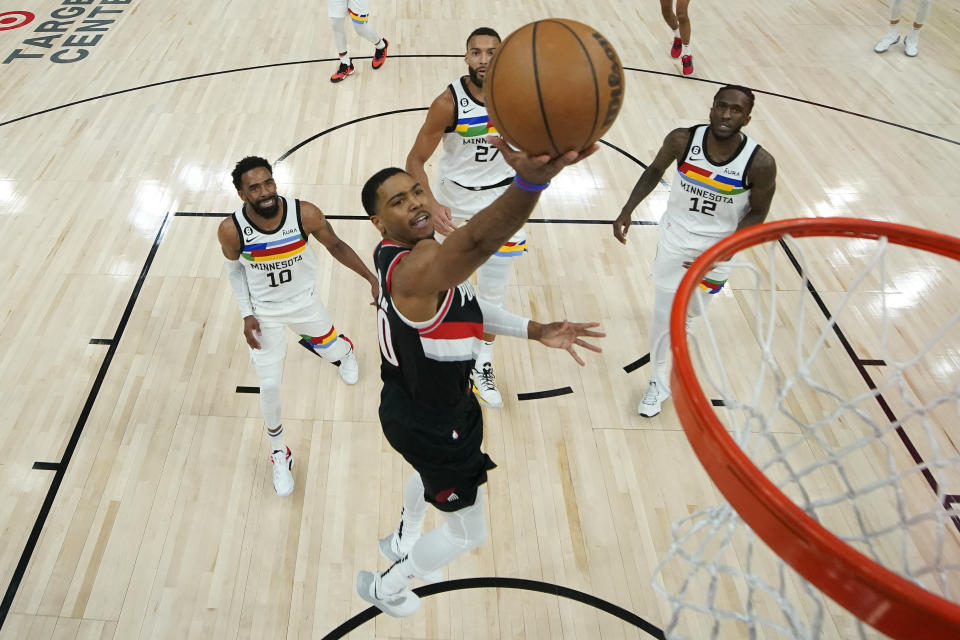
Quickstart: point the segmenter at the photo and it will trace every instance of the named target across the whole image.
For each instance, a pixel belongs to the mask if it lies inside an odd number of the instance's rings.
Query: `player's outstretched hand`
[[[261,336],[261,332],[259,323],[257,319],[253,314],[248,316],[244,317],[244,334],[247,344],[252,348],[258,350],[262,347],[259,339]]]
[[[623,244],[626,244],[627,240],[627,234],[629,231],[631,224],[631,212],[622,211],[613,224],[613,230],[615,238]]]
[[[517,173],[523,180],[535,184],[546,184],[564,168],[581,161],[594,153],[599,149],[599,145],[595,143],[583,151],[578,152],[572,150],[554,158],[547,155],[532,156],[522,151],[514,151],[500,136],[486,136],[485,141],[498,149],[506,161]]]
[[[565,321],[542,324],[531,320],[528,326],[528,338],[537,340],[546,346],[561,349],[568,351],[577,363],[583,367],[584,363],[573,347],[578,346],[598,353],[602,351],[599,347],[581,340],[582,337],[588,337],[601,338],[606,336],[605,332],[591,330],[591,328],[600,326],[598,322],[584,323],[576,323]]]

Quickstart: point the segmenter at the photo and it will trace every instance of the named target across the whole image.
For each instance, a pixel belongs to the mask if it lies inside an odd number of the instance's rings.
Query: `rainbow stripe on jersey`
[[[338,333],[334,327],[331,327],[331,330],[323,336],[313,337],[305,334],[301,334],[301,338],[308,343],[314,350],[318,349],[324,349],[332,345],[338,337]]]
[[[677,170],[684,181],[708,190],[726,195],[737,195],[747,190],[744,186],[742,180],[731,178],[722,174],[712,172],[684,161]]]
[[[707,278],[704,278],[699,285],[702,290],[709,294],[715,294],[719,292],[725,284],[727,280],[715,280]]]
[[[369,18],[369,14],[359,14],[348,8],[349,16],[354,23],[359,24],[363,24],[367,22]]]
[[[241,256],[245,259],[252,262],[268,262],[291,257],[303,252],[306,246],[306,237],[299,235],[269,242],[244,245],[242,251]]]
[[[525,239],[519,242],[508,242],[499,248],[495,255],[502,257],[516,257],[527,251],[527,243]]]
[[[464,137],[473,137],[491,134],[498,134],[497,129],[490,124],[488,115],[484,115],[472,117],[460,117],[455,128],[456,133]]]

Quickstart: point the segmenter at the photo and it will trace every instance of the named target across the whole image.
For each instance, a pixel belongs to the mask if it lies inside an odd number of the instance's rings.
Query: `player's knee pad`
[[[504,308],[507,288],[514,258],[493,255],[478,269],[478,281],[477,294],[479,298],[495,306]]]
[[[482,545],[486,540],[488,535],[483,504],[478,492],[478,499],[474,504],[454,512],[443,513],[445,521],[441,528],[447,541],[451,544],[465,551],[469,551]]]
[[[334,42],[338,52],[343,52],[347,51],[347,41],[343,18],[337,18],[331,17],[330,20],[333,33]]]

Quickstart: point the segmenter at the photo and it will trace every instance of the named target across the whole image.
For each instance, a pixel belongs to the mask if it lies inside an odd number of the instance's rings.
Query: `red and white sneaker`
[[[683,75],[689,75],[693,74],[694,69],[693,68],[692,55],[686,55],[681,58],[682,67],[682,71]]]
[[[674,37],[673,42],[670,52],[671,57],[675,59],[681,57],[682,47],[682,42],[680,37]]]
[[[348,65],[341,62],[336,72],[330,76],[330,80],[332,83],[336,83],[340,82],[350,75],[351,75],[355,72],[355,68],[353,64]]]
[[[376,70],[380,68],[385,62],[387,55],[387,51],[389,44],[388,40],[382,37],[384,45],[383,49],[375,49],[374,55],[371,62],[372,68]]]
[[[270,457],[273,465],[273,483],[276,491],[279,497],[284,497],[288,496],[293,492],[294,484],[294,480],[292,474],[292,469],[294,462],[291,450],[287,446],[285,451],[277,450],[273,452]]]

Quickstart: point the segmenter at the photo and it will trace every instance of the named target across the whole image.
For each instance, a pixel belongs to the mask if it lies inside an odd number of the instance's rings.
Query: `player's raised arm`
[[[652,163],[647,167],[639,178],[621,212],[613,224],[615,237],[622,243],[626,244],[626,237],[631,224],[632,212],[655,188],[671,163],[679,160],[690,138],[690,130],[683,128],[672,131],[668,134]]]
[[[540,193],[563,168],[579,161],[596,151],[596,145],[580,153],[572,151],[553,159],[545,155],[534,157],[512,149],[498,137],[491,136],[486,141],[497,147],[517,173],[517,178],[507,191],[490,205],[476,214],[469,222],[456,230],[440,245],[431,243],[416,247],[408,259],[403,261],[394,277],[397,296],[430,295],[457,285],[466,280],[487,258],[495,253],[526,221],[538,201]]]
[[[439,233],[446,235],[455,229],[451,222],[451,213],[449,208],[438,203],[429,186],[429,181],[425,169],[425,164],[433,154],[442,139],[443,135],[455,122],[455,105],[450,91],[446,90],[434,99],[429,109],[426,118],[406,159],[405,170],[421,185],[428,200],[428,208],[436,218],[435,227]]]

